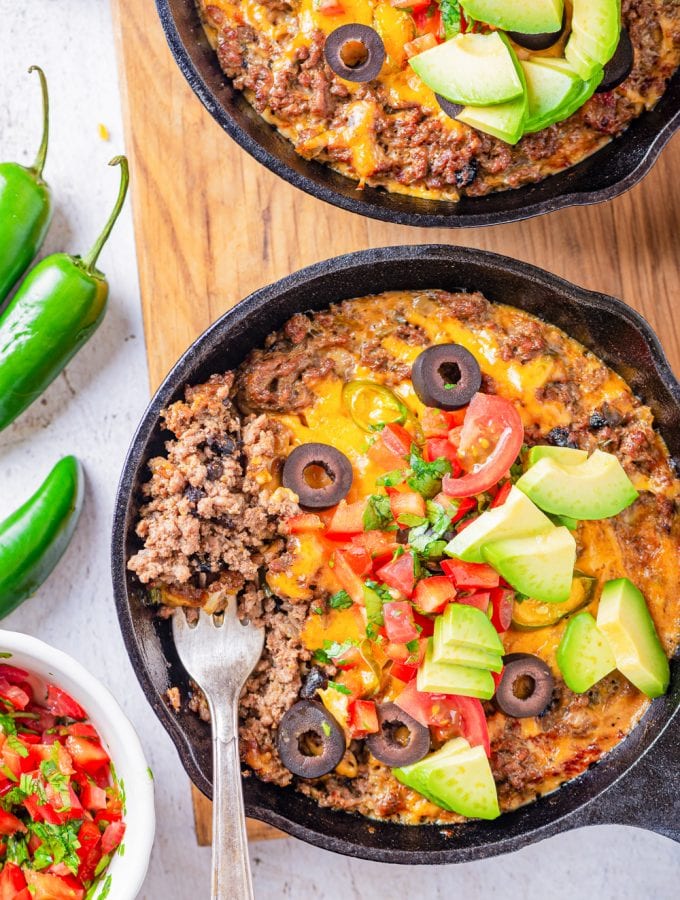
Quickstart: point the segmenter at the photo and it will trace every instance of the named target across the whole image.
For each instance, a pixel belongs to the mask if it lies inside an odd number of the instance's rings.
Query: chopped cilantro
[[[409,513],[403,513],[398,518],[398,523],[409,527],[416,527],[428,522],[427,518]]]
[[[6,840],[6,860],[15,864],[20,865],[29,859],[29,855],[26,836],[17,832],[13,835],[8,836]]]
[[[331,728],[328,722],[324,720],[323,722],[322,720],[321,727],[323,732],[326,737],[329,737],[331,733]]]
[[[387,495],[370,495],[367,504],[363,517],[363,526],[366,531],[375,530],[386,530],[393,522],[393,518],[391,510],[390,500]]]
[[[372,580],[367,580],[364,584],[377,594],[385,602],[390,602],[394,600],[394,598],[391,594],[388,588],[384,585]]]
[[[406,643],[406,647],[410,654],[416,653],[419,648],[419,643],[417,638]]]
[[[333,609],[341,609],[339,610],[350,608],[353,604],[353,602],[346,590],[342,589],[331,596],[329,600],[329,606]]]
[[[313,661],[322,664],[330,664],[331,660],[327,653],[321,648],[318,648],[313,651],[312,657]]]
[[[376,484],[383,486],[392,487],[402,483],[405,479],[406,473],[402,470],[395,470],[388,472],[378,478]]]
[[[74,819],[60,825],[52,825],[47,823],[29,822],[27,826],[30,833],[39,839],[41,843],[34,852],[33,865],[38,870],[62,863],[68,867],[75,875],[81,862],[76,851],[81,847],[78,837],[78,832],[82,823],[82,819]]]
[[[347,695],[351,695],[351,690],[344,685],[328,680],[328,687],[333,689],[340,693]]]
[[[461,12],[459,0],[438,0],[445,32],[445,36],[447,40],[454,37],[460,33],[462,24],[461,17]],[[444,387],[449,387],[449,384]]]
[[[324,613],[324,609],[321,607],[317,606],[312,608],[311,612],[317,615],[321,615]]]
[[[427,463],[423,458],[420,450],[416,445],[412,445],[409,463],[412,474],[407,479],[408,485],[426,498],[432,498],[441,488],[441,480],[444,475],[452,473],[451,464],[446,458],[442,457]]]

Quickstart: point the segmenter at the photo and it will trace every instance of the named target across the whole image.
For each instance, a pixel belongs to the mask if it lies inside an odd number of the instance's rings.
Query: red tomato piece
[[[479,699],[448,694],[447,699],[450,705],[460,715],[462,735],[473,746],[482,746],[487,756],[490,756],[490,744],[487,721],[482,705]]]
[[[413,555],[409,550],[397,558],[388,562],[379,568],[376,573],[377,578],[388,586],[394,588],[407,597],[410,597],[413,592],[415,585],[415,563]]]
[[[16,684],[11,684],[6,678],[0,677],[0,697],[8,701],[15,709],[23,711],[28,706],[32,699],[29,694]]]
[[[390,491],[390,504],[393,518],[399,523],[399,517],[403,515],[411,515],[423,518],[426,516],[426,505],[425,498],[420,494],[414,491],[407,491],[403,492],[395,491]]]
[[[66,726],[62,729],[62,733],[67,735],[82,736],[98,739],[99,736],[96,730],[92,725],[85,723],[73,723],[73,724]]]
[[[512,481],[507,481],[499,488],[495,496],[490,504],[489,508],[495,508],[504,504],[512,488]]]
[[[481,589],[499,587],[499,576],[492,567],[485,563],[471,563],[453,559],[441,561],[441,566],[446,575],[452,579],[457,588],[466,589]]]
[[[47,695],[46,706],[49,712],[58,717],[63,717],[75,719],[82,719],[86,718],[85,712],[79,704],[67,693],[53,684],[47,685]]]
[[[417,666],[411,666],[402,662],[395,661],[392,665],[390,673],[393,677],[405,683],[409,682],[415,678],[418,670]]]
[[[457,477],[462,470],[455,446],[446,438],[437,437],[428,439],[425,444],[425,448],[423,454],[425,461],[430,462],[443,457],[449,461],[452,469],[451,476],[446,477]]]
[[[341,587],[347,592],[354,603],[364,604],[364,587],[363,582],[360,577],[356,574],[351,564],[344,551],[339,550],[334,552],[332,559],[333,565],[332,570]]]
[[[81,826],[78,833],[78,838],[80,845],[76,852],[80,861],[80,865],[78,869],[78,877],[84,882],[93,881],[95,870],[103,853],[100,848],[101,836],[98,826],[93,822],[85,821]]]
[[[450,431],[456,427],[463,424],[466,408],[454,411],[447,411],[426,407],[421,417],[421,427],[426,438],[435,437],[447,437]]]
[[[285,523],[285,527],[288,532],[292,534],[303,533],[313,531],[320,531],[324,529],[324,523],[318,515],[310,513],[304,513],[288,518]]]
[[[406,663],[410,655],[408,649],[404,643],[397,643],[389,642],[384,645],[384,654],[390,659],[396,662]]]
[[[434,48],[438,45],[438,39],[432,34],[424,34],[411,41],[406,42],[403,46],[404,51],[408,59],[420,54],[426,50]]]
[[[502,633],[508,630],[511,624],[515,596],[514,591],[500,587],[491,590],[490,595],[493,609],[491,621],[498,632]]]
[[[373,462],[387,470],[401,469],[406,467],[406,460],[409,455],[413,439],[409,432],[402,426],[396,423],[390,423],[383,428],[377,439],[368,450],[368,455]]]
[[[29,673],[24,669],[5,663],[0,663],[0,677],[6,678],[10,683],[17,684],[22,684],[29,677]]]
[[[362,534],[356,535],[351,538],[352,545],[363,548],[367,551],[373,560],[382,559],[386,557],[391,557],[400,545],[395,540],[394,532],[369,531]]]
[[[126,826],[124,822],[112,822],[106,829],[102,836],[102,850],[104,854],[110,853],[119,846],[125,834]]]
[[[418,638],[419,634],[414,621],[412,605],[407,601],[394,601],[383,604],[384,624],[389,641],[393,643],[407,643]]]
[[[490,593],[488,592],[477,592],[470,595],[457,597],[457,602],[462,603],[460,604],[473,606],[481,610],[482,612],[487,613],[490,605]]]
[[[462,428],[458,456],[466,473],[460,477],[445,476],[442,485],[444,493],[456,497],[470,497],[486,491],[507,474],[520,452],[524,439],[524,431],[520,416],[513,404],[499,396],[476,393],[469,405]]]
[[[110,763],[110,758],[104,749],[100,744],[83,737],[78,737],[69,735],[66,739],[66,748],[72,757],[74,765],[86,772],[91,773]]]
[[[414,597],[414,603],[418,611],[432,615],[442,612],[446,605],[456,597],[456,590],[448,576],[432,576],[419,581],[416,587]]]
[[[366,549],[356,545],[351,545],[343,549],[343,555],[356,574],[360,577],[367,575],[372,569],[373,561],[371,556]]]
[[[503,672],[502,668],[500,673],[491,672],[492,677],[494,681],[495,687],[497,689],[502,677]]]
[[[376,706],[374,702],[370,700],[360,700],[358,699],[349,704],[348,710],[349,714],[349,726],[353,738],[360,739],[371,733],[376,733],[380,730],[379,725]]]
[[[406,9],[413,11],[420,9],[429,7],[432,1],[433,0],[390,0],[390,4],[395,8]]]
[[[443,40],[443,33],[441,13],[439,8],[435,3],[417,10],[413,12],[413,17],[418,34],[432,33],[438,40]]]
[[[335,539],[347,539],[364,531],[363,518],[367,503],[365,499],[349,504],[343,500],[336,506],[326,532],[327,537]]]
[[[0,900],[15,900],[19,892],[26,888],[27,884],[20,867],[13,863],[8,861],[4,865],[0,874]]]
[[[397,697],[394,702],[423,725],[434,726],[450,726],[453,711],[448,701],[448,696],[444,694],[434,694],[418,691],[415,680],[411,680]]]
[[[416,610],[414,610],[414,620],[417,626],[421,629],[420,634],[421,638],[431,637],[434,632],[434,619],[420,613]]]
[[[105,809],[107,804],[107,796],[105,790],[89,780],[85,779],[85,783],[81,785],[80,802],[85,809],[92,811],[96,811]]]
[[[22,871],[29,887],[32,900],[83,900],[85,891],[72,876],[63,876],[42,872],[37,872],[24,867]]]
[[[16,833],[17,831],[26,832],[26,827],[22,821],[11,813],[0,808],[0,835],[6,836]]]

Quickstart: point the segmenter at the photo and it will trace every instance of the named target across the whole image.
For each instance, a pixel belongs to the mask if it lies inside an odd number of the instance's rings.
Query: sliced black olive
[[[559,40],[563,33],[566,26],[566,8],[563,15],[562,26],[557,32],[547,33],[530,34],[518,32],[508,32],[509,37],[517,44],[522,47],[532,51],[538,51],[547,49],[552,46]]]
[[[300,506],[311,509],[326,509],[335,505],[346,496],[351,487],[353,479],[352,465],[344,454],[330,445],[312,442],[298,446],[290,454],[285,461],[282,474],[282,484],[298,495]]]
[[[430,751],[430,734],[428,728],[406,713],[394,703],[384,703],[377,708],[380,731],[366,737],[366,743],[372,755],[379,761],[391,767],[401,767],[419,761]]]
[[[550,430],[547,436],[548,441],[552,444],[559,447],[567,447],[573,449],[577,449],[577,445],[572,439],[570,430],[566,427],[558,426]]]
[[[302,698],[311,700],[315,698],[317,690],[327,688],[328,679],[319,667],[313,666],[306,677],[300,692]]]
[[[461,345],[453,344],[441,344],[428,348],[418,355],[413,365],[411,376],[414,389],[419,398],[425,405],[446,410],[454,410],[466,406],[480,389],[482,377],[479,365],[473,355]]]
[[[435,97],[441,109],[451,118],[456,118],[465,107],[462,105],[454,103],[435,92]]]
[[[550,704],[553,692],[554,680],[550,669],[545,662],[538,657],[530,654],[517,653],[505,656],[503,672],[495,694],[495,702],[499,709],[507,715],[516,718],[539,716]]]
[[[278,752],[285,767],[295,775],[305,778],[318,778],[332,771],[343,758],[346,748],[346,742],[344,732],[335,719],[320,702],[308,700],[301,700],[294,704],[284,715],[279,726],[277,742]]]
[[[618,45],[613,57],[605,64],[603,80],[595,91],[601,93],[609,92],[621,84],[631,73],[634,63],[634,50],[627,28],[622,28]]]
[[[376,78],[380,72],[385,60],[385,49],[382,39],[375,29],[365,25],[353,23],[340,26],[327,36],[324,47],[324,53],[326,61],[333,71],[342,78],[354,82],[367,82]]]

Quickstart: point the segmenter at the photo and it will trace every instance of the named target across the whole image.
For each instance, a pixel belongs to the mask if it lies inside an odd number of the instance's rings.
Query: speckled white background
[[[141,897],[147,900],[191,900],[209,896],[209,850],[196,848],[188,785],[173,747],[147,705],[129,665],[115,619],[108,567],[109,532],[114,490],[126,447],[147,399],[147,378],[129,206],[100,262],[113,284],[108,315],[100,331],[37,405],[0,437],[0,520],[32,492],[61,454],[77,452],[86,467],[88,480],[86,506],[77,535],[61,565],[37,596],[2,623],[3,627],[29,632],[75,655],[113,690],[141,735],[156,781],[158,830],[150,871]],[[0,0],[0,158],[30,163],[39,135],[39,97],[37,79],[26,74],[29,64],[40,63],[49,75],[52,97],[52,139],[46,173],[57,201],[54,220],[44,251],[85,252],[109,211],[117,186],[117,174],[105,164],[124,147],[109,7],[107,0]],[[680,878],[680,849],[660,836],[621,827],[599,827],[559,836],[510,856],[448,868],[413,870],[345,859],[289,839],[257,844],[251,848],[257,898],[318,898],[322,900],[413,896],[475,900],[498,896],[513,898],[627,900],[677,897]],[[97,126],[101,121],[110,130],[110,142],[99,139]]]

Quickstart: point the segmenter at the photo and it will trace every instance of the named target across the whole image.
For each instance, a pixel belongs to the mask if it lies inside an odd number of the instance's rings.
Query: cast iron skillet
[[[402,225],[449,227],[485,226],[520,220],[573,205],[581,205],[610,200],[632,187],[648,173],[666,143],[680,124],[680,72],[676,73],[657,107],[634,121],[623,135],[572,169],[536,184],[479,198],[463,198],[458,204],[426,200],[367,187],[362,191],[357,190],[354,181],[332,171],[328,166],[299,157],[290,143],[264,122],[224,75],[204,34],[193,0],[156,0],[162,24],[173,55],[190,86],[222,128],[258,161],[293,185],[320,199],[352,212]]]
[[[171,712],[163,696],[170,685],[178,685],[186,697],[187,678],[174,649],[169,624],[142,604],[140,587],[126,568],[126,560],[138,547],[134,532],[140,484],[146,479],[146,460],[163,451],[164,434],[159,427],[159,410],[182,396],[185,385],[204,382],[209,375],[238,365],[251,347],[262,345],[264,338],[296,312],[322,309],[329,303],[384,290],[433,288],[481,290],[488,298],[514,305],[559,326],[596,353],[621,374],[650,407],[674,457],[680,459],[680,388],[648,323],[620,301],[578,288],[540,269],[495,254],[440,245],[372,249],[319,263],[252,294],[223,316],[192,345],[168,375],[144,415],[127,457],[118,491],[113,532],[112,569],[118,616],[130,658],[147,698],[176,745],[187,774],[206,795],[211,794],[211,747],[209,727],[188,711]],[[475,822],[455,827],[402,827],[323,809],[301,794],[250,778],[244,778],[246,813],[320,847],[353,856],[406,864],[458,862],[506,852],[572,827],[614,821],[648,828],[680,841],[680,800],[674,778],[674,759],[680,735],[680,664],[672,663],[672,686],[668,695],[655,701],[635,731],[597,766],[556,792],[493,822]]]

